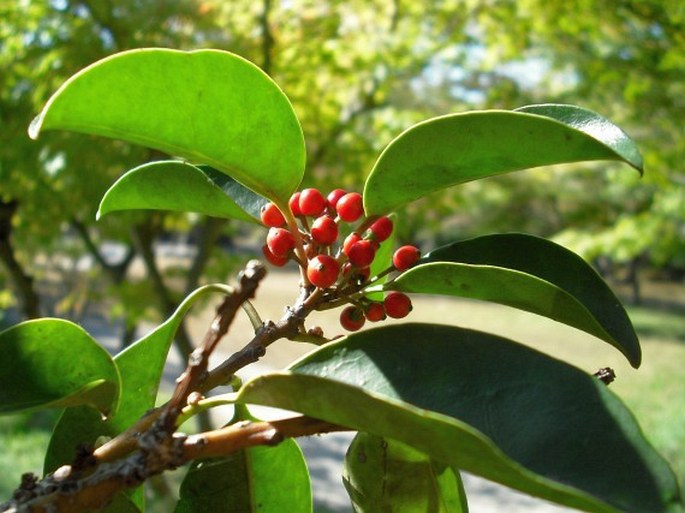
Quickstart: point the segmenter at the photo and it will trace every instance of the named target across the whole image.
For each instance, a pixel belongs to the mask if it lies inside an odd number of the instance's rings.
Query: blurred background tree
[[[338,185],[358,190],[380,150],[407,126],[431,116],[477,108],[512,108],[533,102],[569,102],[597,110],[627,129],[645,152],[647,175],[642,181],[623,168],[604,172],[546,169],[499,177],[461,187],[409,207],[422,215],[416,225],[405,223],[401,237],[437,241],[489,231],[525,231],[557,238],[590,259],[635,267],[639,261],[681,276],[685,265],[685,207],[682,122],[685,106],[685,8],[680,1],[647,0],[573,3],[551,0],[361,1],[190,0],[52,1],[0,0],[0,255],[5,273],[1,303],[17,305],[26,317],[55,313],[76,319],[94,299],[100,299],[121,321],[123,343],[130,340],[142,318],[162,318],[185,292],[204,280],[223,279],[241,250],[256,251],[248,228],[202,217],[150,212],[111,215],[95,223],[95,213],[103,192],[125,170],[163,155],[114,141],[52,132],[38,141],[29,140],[25,129],[53,91],[71,74],[102,57],[133,47],[162,46],[186,49],[213,47],[233,51],[257,63],[278,82],[292,101],[303,126],[308,147],[308,183],[326,190]],[[161,253],[158,241],[178,232],[192,234],[189,253],[180,268]],[[181,334],[177,348],[187,352],[190,342]],[[106,285],[94,275],[107,276]]]

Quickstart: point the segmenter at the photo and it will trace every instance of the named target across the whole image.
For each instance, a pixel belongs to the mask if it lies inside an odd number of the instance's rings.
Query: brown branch
[[[213,431],[187,437],[182,435],[170,437],[151,430],[141,438],[140,449],[124,459],[99,465],[95,468],[75,469],[71,467],[63,467],[47,478],[38,483],[29,476],[24,477],[22,486],[16,491],[12,500],[0,506],[0,511],[18,513],[62,513],[99,509],[106,506],[117,493],[139,485],[150,477],[175,468],[195,459],[228,455],[242,449],[260,445],[275,445],[288,438],[345,430],[344,427],[309,417],[302,416],[283,420],[259,422],[241,422]]]

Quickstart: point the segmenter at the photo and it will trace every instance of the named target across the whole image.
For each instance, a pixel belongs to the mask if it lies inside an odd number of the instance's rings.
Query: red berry
[[[369,229],[373,237],[376,242],[380,243],[388,239],[392,233],[393,229],[393,221],[386,216],[382,216],[371,225]]]
[[[366,310],[365,315],[368,320],[372,322],[377,322],[385,319],[386,317],[385,309],[382,303],[372,302],[374,303],[369,304]]]
[[[411,245],[406,245],[397,249],[393,255],[392,261],[395,268],[399,271],[403,271],[414,265],[418,260],[420,256],[420,252],[419,249]]]
[[[311,235],[315,242],[322,245],[329,245],[334,243],[338,237],[338,227],[334,219],[327,215],[320,216],[313,223],[311,229]]]
[[[348,254],[349,261],[355,266],[361,268],[368,267],[374,259],[376,250],[372,242],[368,240],[360,240],[352,245],[349,249]]]
[[[360,235],[354,232],[346,237],[343,243],[343,253],[347,256],[349,256],[349,251],[352,246],[358,241],[362,240]]]
[[[336,206],[336,210],[341,219],[347,222],[353,222],[359,219],[362,215],[364,213],[362,197],[359,193],[353,192],[346,194],[339,199]]]
[[[320,288],[327,288],[331,286],[336,282],[340,272],[340,267],[337,261],[332,257],[328,255],[317,255],[309,261],[307,269],[307,277],[312,284]]]
[[[269,229],[266,240],[267,245],[272,254],[281,258],[286,257],[295,246],[295,239],[292,233],[286,229],[282,228],[275,228],[273,227]]]
[[[299,199],[299,208],[302,215],[315,217],[321,215],[326,207],[326,200],[319,190],[311,188],[302,190]]]
[[[348,193],[346,190],[340,189],[335,189],[329,193],[326,199],[330,208],[335,210],[338,202],[341,197]]]
[[[399,319],[407,316],[412,309],[411,299],[406,295],[400,292],[391,292],[385,299],[383,304],[386,314],[390,317]]]
[[[288,262],[289,258],[287,257],[278,257],[272,253],[266,244],[262,248],[263,253],[267,261],[273,265],[278,267],[282,267]]]
[[[356,331],[360,329],[364,324],[366,320],[362,311],[358,307],[354,306],[349,306],[342,310],[340,317],[340,322],[343,328],[349,331]]]
[[[297,217],[302,215],[299,205],[299,201],[301,193],[297,190],[291,197],[289,201],[289,206],[292,214]]]
[[[261,207],[260,212],[261,221],[265,225],[269,227],[280,227],[285,223],[285,219],[282,213],[274,203],[270,202]]]

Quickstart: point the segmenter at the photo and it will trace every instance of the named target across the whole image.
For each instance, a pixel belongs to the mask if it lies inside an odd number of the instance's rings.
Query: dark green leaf
[[[634,144],[619,128],[592,112],[572,107],[575,117],[561,115],[562,110],[568,106],[547,106],[547,109],[535,108],[535,113],[503,111],[476,111],[433,118],[413,126],[394,139],[381,154],[367,179],[363,195],[367,215],[385,214],[437,190],[462,183],[508,172],[547,165],[594,160],[619,160],[641,171],[642,161]]]
[[[133,423],[155,404],[157,393],[168,351],[177,329],[192,304],[200,298],[210,293],[226,293],[230,290],[222,285],[208,285],[198,289],[186,298],[173,315],[164,323],[117,355],[114,359],[121,374],[122,391],[119,407],[107,421],[103,421],[86,408],[70,408],[63,413],[53,433],[44,463],[44,472],[49,472],[73,459],[75,448],[80,444],[93,444],[99,436],[115,436]]]
[[[460,475],[448,466],[430,460],[427,456],[412,448],[398,442],[359,432],[355,437],[346,454],[343,481],[357,513],[375,513],[379,512],[408,513],[422,512],[441,513],[468,513],[466,499]]]
[[[405,443],[436,460],[545,499],[589,512],[672,512],[683,506],[676,480],[670,468],[645,439],[630,412],[603,383],[573,367],[517,343],[488,334],[448,326],[405,324],[359,332],[322,347],[293,365],[292,373],[264,375],[244,385],[238,400],[283,408]]]
[[[107,415],[116,407],[121,385],[118,371],[109,354],[82,328],[70,322],[58,319],[40,319],[20,323],[0,333],[0,414],[51,407],[61,407],[83,405],[97,409],[101,414],[89,409],[94,416]]]
[[[98,212],[98,217],[114,211],[137,209],[155,209],[198,213],[216,217],[230,218],[259,223],[259,209],[266,200],[243,186],[225,174],[204,166],[195,166],[179,161],[162,161],[143,165],[129,171],[113,184],[103,197]]]
[[[167,49],[143,49],[123,52],[104,59],[86,68],[67,81],[53,96],[31,126],[30,135],[35,138],[41,130],[63,129],[121,139],[153,148],[191,161],[207,164],[231,176],[250,189],[283,205],[299,184],[304,173],[305,151],[302,130],[289,101],[275,83],[255,65],[234,54],[216,50],[203,50],[184,52]]]
[[[418,266],[400,276],[394,284],[388,284],[388,288],[409,292],[436,293],[481,299],[511,306],[545,316],[585,331],[611,344],[624,354],[635,368],[641,363],[641,351],[638,339],[628,316],[620,301],[593,268],[577,255],[565,248],[545,239],[523,234],[498,234],[485,236],[454,243],[435,249],[420,259]],[[453,264],[439,264],[446,261]]]
[[[175,511],[181,513],[213,512],[226,513],[250,513],[254,512],[269,513],[291,512],[296,513],[312,513],[312,498],[308,472],[301,450],[294,440],[289,439],[274,447],[254,447],[239,451],[225,458],[216,458],[193,463],[180,488],[180,500]]]

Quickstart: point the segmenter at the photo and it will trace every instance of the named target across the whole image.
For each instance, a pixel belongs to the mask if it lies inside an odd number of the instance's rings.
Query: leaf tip
[[[37,140],[41,130],[44,118],[44,112],[42,112],[32,120],[29,126],[28,130],[28,134],[31,139]]]

